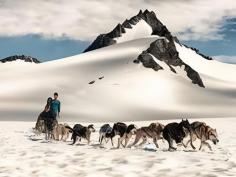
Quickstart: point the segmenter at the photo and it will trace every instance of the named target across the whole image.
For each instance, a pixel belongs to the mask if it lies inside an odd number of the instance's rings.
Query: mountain
[[[86,52],[118,43],[121,41],[120,38],[127,38],[127,35],[129,29],[133,31],[140,23],[144,23],[140,28],[139,26],[137,31],[132,34],[128,34],[130,36],[129,40],[132,40],[136,38],[140,38],[143,36],[136,32],[146,28],[145,33],[146,31],[146,37],[149,35],[155,36],[162,37],[151,43],[149,48],[141,53],[138,58],[134,60],[134,63],[139,63],[139,62],[143,63],[144,68],[145,67],[154,69],[156,71],[163,69],[154,59],[164,61],[170,68],[172,72],[176,73],[174,67],[179,66],[183,66],[187,76],[191,79],[192,83],[201,86],[199,87],[204,87],[204,83],[198,73],[180,59],[178,53],[175,46],[175,42],[181,45],[177,37],[173,36],[169,31],[166,26],[162,24],[160,20],[159,21],[154,12],[146,10],[144,12],[140,9],[139,13],[128,20],[125,20],[122,24],[118,24],[112,31],[106,34],[99,35],[95,40],[84,52]],[[195,48],[190,49],[194,50],[203,57],[209,60],[213,59],[202,54]],[[123,39],[122,41],[127,41]],[[150,28],[150,30],[147,29]]]
[[[188,47],[184,45],[174,37],[162,23],[154,17],[155,14],[146,10],[126,21],[118,27],[119,35],[116,30],[108,35],[104,34],[108,40],[113,35],[112,39],[114,43],[106,46],[101,46],[95,50],[91,50],[81,54],[57,60],[42,63],[38,65],[30,65],[26,62],[16,62],[13,64],[4,64],[0,66],[0,78],[1,82],[0,97],[0,120],[35,120],[44,107],[46,103],[47,98],[55,92],[59,92],[59,98],[61,102],[61,117],[60,121],[91,122],[95,122],[100,121],[105,122],[143,120],[172,119],[182,118],[229,117],[234,117],[236,114],[236,77],[236,66],[219,62],[200,54],[197,50]]]
[[[37,59],[30,56],[22,55],[13,55],[15,56],[11,56],[1,59],[0,58],[0,62],[4,63],[8,62],[17,61],[15,60],[20,60],[26,62],[36,63],[37,64],[41,62]]]

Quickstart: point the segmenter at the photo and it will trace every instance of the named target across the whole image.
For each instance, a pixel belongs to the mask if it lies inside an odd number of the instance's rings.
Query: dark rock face
[[[125,33],[125,28],[120,24],[118,24],[112,31],[106,34],[106,36],[110,38],[114,38],[121,37],[121,34],[124,33]]]
[[[147,52],[152,54],[158,59],[165,62],[166,64],[174,66],[181,66],[183,63],[181,59],[179,58],[178,53],[176,49],[175,45],[173,41],[169,42],[165,39],[159,39],[150,44],[150,46],[147,50]]]
[[[93,50],[111,45],[117,42],[113,39],[119,37],[123,34],[121,33],[125,33],[125,28],[127,28],[131,29],[133,27],[130,25],[135,25],[142,19],[148,23],[151,27],[153,31],[152,34],[153,35],[158,35],[164,37],[165,37],[169,40],[172,40],[172,36],[171,34],[166,27],[166,26],[161,23],[157,18],[154,12],[146,10],[143,12],[140,10],[138,14],[130,19],[126,19],[122,24],[118,24],[112,31],[106,34],[99,35],[95,40],[84,52],[92,51]]]
[[[95,82],[95,80],[91,81],[87,84],[94,84]]]
[[[95,40],[84,52],[92,51],[93,50],[104,47],[111,45],[116,43],[116,42],[113,38],[121,37],[121,34],[124,33],[125,33],[125,29],[123,24],[125,23],[126,26],[128,26],[128,22],[124,22],[121,26],[121,24],[119,24],[110,32],[106,34],[102,34],[98,36]],[[130,26],[131,28],[131,25]]]
[[[156,71],[164,69],[160,66],[160,65],[155,62],[150,54],[145,51],[143,53],[142,51],[142,55],[141,53],[135,61],[134,59],[134,63],[140,63],[140,61],[143,65],[145,67],[154,69]]]
[[[84,53],[90,51],[103,47],[105,47],[116,43],[116,41],[108,37],[104,34],[102,34],[98,36],[95,40],[84,52]]]
[[[168,30],[165,25],[162,24],[160,20],[158,20],[154,12],[152,10],[151,12],[147,10],[146,9],[143,13],[140,9],[140,11],[137,16],[144,20],[145,21],[151,26],[153,31],[152,35],[158,35],[164,37],[165,37],[169,40],[173,39],[171,34]]]
[[[126,28],[132,29],[132,27],[129,21],[129,20],[126,19],[122,24],[123,27]]]
[[[187,76],[191,79],[193,84],[197,84],[201,87],[205,87],[202,80],[201,79],[198,73],[192,69],[189,65],[185,64],[185,70],[187,74]]]
[[[104,76],[100,77],[99,76],[99,80],[105,79],[104,78]]]
[[[130,20],[128,20],[129,23],[133,25],[136,25],[139,21],[141,18],[137,16],[133,16]]]
[[[137,63],[142,62],[144,66],[144,67],[151,68],[156,71],[163,69],[161,66],[156,63],[151,55],[152,55],[157,59],[164,62],[169,66],[171,71],[175,73],[176,73],[174,67],[179,66],[185,66],[185,70],[187,74],[187,76],[193,81],[191,82],[200,86],[200,87],[204,87],[203,81],[201,79],[199,74],[189,66],[182,61],[179,57],[178,51],[176,49],[174,42],[174,40],[168,41],[165,39],[157,39],[157,40],[150,44],[150,46],[147,50],[142,52],[134,62]]]
[[[25,62],[29,62],[36,63],[36,64],[41,63],[38,59],[28,56],[22,55],[13,55],[15,56],[11,56],[0,60],[1,63],[2,61],[2,63],[14,61],[19,59],[25,61]]]

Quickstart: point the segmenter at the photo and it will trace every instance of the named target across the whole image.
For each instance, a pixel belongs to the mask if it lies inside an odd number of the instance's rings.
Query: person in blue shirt
[[[58,93],[55,92],[54,94],[54,98],[51,103],[50,107],[51,115],[52,113],[52,118],[55,119],[58,117],[60,117],[59,112],[60,114],[60,101],[58,99]]]

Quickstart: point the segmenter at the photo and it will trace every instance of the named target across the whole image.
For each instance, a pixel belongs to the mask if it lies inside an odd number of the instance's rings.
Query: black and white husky
[[[108,124],[103,124],[105,125],[101,126],[99,133],[99,142],[101,145],[104,139],[106,143],[110,140],[108,139],[111,139],[112,146],[113,146],[113,142],[112,137],[113,139],[112,131],[112,127]]]

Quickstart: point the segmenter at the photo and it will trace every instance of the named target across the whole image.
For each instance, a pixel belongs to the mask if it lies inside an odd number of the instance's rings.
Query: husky
[[[132,135],[135,133],[137,128],[136,127],[134,124],[130,124],[128,127],[125,123],[119,122],[118,122],[113,125],[111,136],[111,140],[114,136],[118,135],[119,136],[118,140],[118,144],[117,148],[121,147],[120,146],[120,144],[124,147],[126,147],[127,144]],[[123,142],[125,139],[125,144],[123,144]]]
[[[113,147],[112,132],[112,127],[108,124],[103,124],[105,125],[101,126],[99,133],[99,142],[101,145],[104,139],[107,144],[108,142],[110,137],[111,141]]]
[[[36,135],[41,135],[39,134],[45,133],[45,127],[44,120],[39,119],[39,121],[38,119],[34,128],[33,127],[33,131],[34,131]]]
[[[191,143],[197,139],[200,139],[201,143],[199,149],[200,151],[204,144],[205,145],[212,151],[212,149],[209,143],[205,141],[209,140],[212,141],[215,145],[219,142],[218,135],[216,129],[211,128],[210,126],[206,125],[206,123],[197,121],[191,124],[192,134],[192,140],[188,140],[188,141],[185,146],[186,148],[190,142]]]
[[[136,125],[132,124],[130,124],[127,128],[125,134],[125,142],[124,147],[126,147],[129,141],[134,134],[135,136],[137,132],[137,128],[138,129]]]
[[[45,134],[45,138],[46,140],[50,140],[52,139],[57,140],[56,137],[55,137],[53,132],[54,130],[58,125],[58,123],[56,119],[48,119],[44,120],[44,122],[45,126],[44,124],[45,130],[44,129]]]
[[[173,146],[173,141],[174,141],[178,144],[183,143],[183,139],[189,134],[190,134],[190,139],[192,139],[192,133],[191,126],[188,120],[187,119],[185,120],[181,119],[183,120],[179,123],[173,122],[175,123],[170,123],[165,126],[163,130],[163,135],[164,139],[168,142],[169,146],[169,151],[174,150],[178,149],[174,147]]]
[[[73,143],[71,145],[75,144],[77,140],[77,137],[86,139],[88,141],[88,145],[90,143],[90,139],[92,131],[93,132],[95,132],[95,128],[94,128],[93,124],[87,125],[89,126],[84,126],[80,124],[75,124],[73,128],[72,128],[69,126],[64,126],[67,128],[72,131],[71,141],[72,139],[73,141]]]
[[[65,123],[66,124],[58,124],[53,127],[53,136],[55,140],[59,140],[59,137],[61,134],[61,138],[60,140],[63,141],[61,140],[66,141],[68,139],[70,131],[71,132],[73,132],[69,129],[65,127],[69,125]]]
[[[117,148],[121,147],[120,146],[121,143],[123,147],[124,145],[122,143],[123,139],[124,140],[126,136],[126,134],[125,134],[127,129],[127,125],[126,124],[121,122],[116,122],[118,123],[114,123],[112,130],[111,141],[116,135],[120,136],[118,139],[118,144]]]
[[[159,123],[151,123],[150,125],[146,127],[142,127],[138,129],[137,128],[136,135],[135,139],[133,143],[133,144],[128,147],[130,147],[134,146],[138,143],[141,138],[142,140],[142,142],[137,146],[140,146],[146,143],[148,138],[152,138],[154,143],[157,148],[159,147],[157,141],[157,140],[162,139],[163,139],[162,134],[164,127],[165,126]]]

